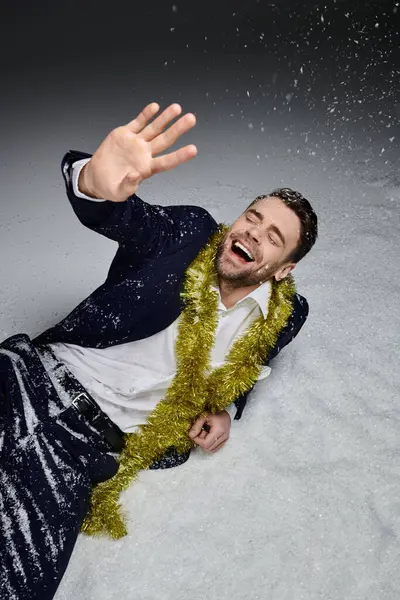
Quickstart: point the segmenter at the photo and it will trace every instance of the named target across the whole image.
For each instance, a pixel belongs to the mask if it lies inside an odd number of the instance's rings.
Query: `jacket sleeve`
[[[266,365],[269,365],[271,360],[273,360],[285,346],[289,344],[297,335],[307,319],[309,311],[309,306],[307,300],[298,294],[295,294],[292,314],[285,328],[284,328],[279,336],[276,344],[267,360]],[[248,396],[254,387],[236,399],[235,403],[237,410],[234,419],[236,420],[240,419],[247,402]]]
[[[72,180],[72,166],[75,162],[84,158],[91,158],[90,154],[70,149],[64,156],[61,165],[62,173],[65,183],[67,196],[76,215],[81,223],[91,230],[134,250],[138,256],[156,255],[160,253],[172,253],[178,245],[182,247],[186,236],[188,244],[200,232],[209,232],[216,229],[216,223],[209,213],[203,208],[196,206],[172,206],[166,207],[148,204],[134,194],[125,201],[117,203],[107,200],[100,202],[96,202],[75,196]]]

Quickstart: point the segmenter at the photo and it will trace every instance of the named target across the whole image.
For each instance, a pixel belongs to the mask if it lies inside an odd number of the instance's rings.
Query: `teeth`
[[[238,247],[244,252],[246,253],[249,258],[253,261],[255,260],[254,257],[250,251],[238,241],[234,242],[234,245]]]

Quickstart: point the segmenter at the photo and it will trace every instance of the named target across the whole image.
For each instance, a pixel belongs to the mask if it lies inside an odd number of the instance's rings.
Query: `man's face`
[[[255,203],[248,209],[234,222],[221,243],[216,256],[216,269],[219,277],[237,287],[246,287],[256,285],[273,277],[277,280],[283,279],[296,265],[288,260],[291,253],[296,247],[300,237],[301,223],[296,214],[277,197],[268,197]]]

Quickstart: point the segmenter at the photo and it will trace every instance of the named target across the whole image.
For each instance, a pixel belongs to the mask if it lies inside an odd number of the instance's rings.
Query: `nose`
[[[253,241],[255,243],[258,245],[260,244],[260,233],[259,228],[255,227],[257,226],[252,226],[247,229],[247,232],[249,236]]]

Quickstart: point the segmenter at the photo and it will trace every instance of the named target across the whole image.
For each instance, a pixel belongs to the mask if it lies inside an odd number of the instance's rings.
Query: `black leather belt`
[[[111,421],[107,415],[103,412],[92,398],[86,392],[82,392],[72,399],[72,408],[83,415],[86,419],[99,433],[103,435],[116,452],[120,452],[124,446],[124,435],[118,426]]]
[[[120,452],[123,448],[125,444],[125,437],[123,432],[101,409],[84,387],[69,370],[63,362],[58,359],[49,345],[39,346],[36,349],[39,355],[46,359],[50,359],[49,376],[53,375],[61,386],[65,389],[72,399],[71,404],[66,410],[71,409],[83,415],[89,424],[105,438],[115,452]]]

